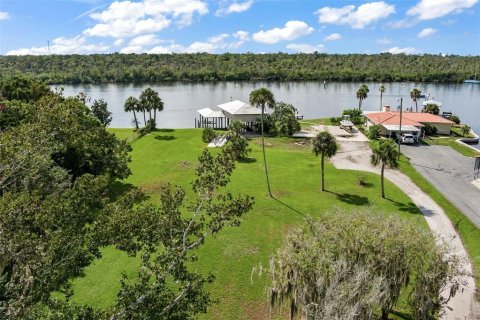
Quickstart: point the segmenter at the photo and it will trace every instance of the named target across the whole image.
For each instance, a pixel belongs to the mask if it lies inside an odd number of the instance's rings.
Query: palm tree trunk
[[[418,112],[418,106],[417,99],[415,100],[416,106],[416,112]]]
[[[359,99],[359,109],[357,110],[361,110],[361,107],[362,99]]]
[[[322,153],[321,158],[321,188],[322,192],[325,191],[324,182],[324,153]]]
[[[149,111],[149,121],[152,120],[151,108]]]
[[[134,119],[135,123],[135,126],[138,131],[138,128],[139,130],[138,123],[135,110],[133,110]]]
[[[383,94],[381,91],[381,100],[380,107],[380,111],[382,111],[383,99]]]
[[[156,109],[154,109],[154,123],[156,127]]]
[[[262,147],[263,157],[265,170],[267,183],[268,191],[270,197],[273,197],[271,190],[268,173],[268,169],[267,166],[265,149],[264,138],[264,126],[263,122],[264,118],[264,106],[262,106],[261,123],[261,129]]]
[[[384,185],[384,169],[385,165],[383,164],[382,163],[381,172],[381,188],[382,198],[385,198]]]
[[[143,110],[144,124],[145,127],[146,125],[146,117],[145,110]]]

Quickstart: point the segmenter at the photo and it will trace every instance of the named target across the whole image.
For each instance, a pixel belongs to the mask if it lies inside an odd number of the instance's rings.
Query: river
[[[164,102],[164,110],[157,114],[158,127],[165,128],[192,128],[198,115],[196,110],[207,107],[212,108],[216,105],[237,99],[247,102],[251,91],[261,87],[267,87],[274,93],[276,100],[291,103],[298,109],[299,114],[303,114],[305,119],[338,116],[344,108],[358,108],[358,103],[355,94],[361,83],[351,82],[337,82],[327,83],[317,82],[204,82],[200,83],[184,82],[141,84],[123,84],[63,85],[65,96],[75,95],[80,92],[84,92],[93,99],[103,99],[107,102],[113,118],[110,127],[117,128],[125,128],[132,127],[133,114],[124,112],[123,107],[124,101],[130,96],[138,97],[143,89],[148,86],[157,91]],[[415,87],[443,104],[441,111],[450,111],[460,117],[461,121],[467,123],[478,133],[480,132],[480,85],[472,84],[385,83],[386,91],[383,96],[383,104],[391,105],[393,111],[399,104],[402,96],[404,108],[415,107],[415,103],[410,99],[409,92]],[[366,82],[370,90],[367,98],[363,103],[362,110],[380,110],[380,94],[379,89],[380,83]],[[422,98],[419,102],[419,110],[421,105]]]

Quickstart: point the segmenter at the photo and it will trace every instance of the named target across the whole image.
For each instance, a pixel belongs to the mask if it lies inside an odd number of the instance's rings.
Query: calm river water
[[[174,82],[172,83],[132,84],[72,85],[64,85],[65,95],[75,95],[80,92],[84,92],[93,99],[98,99],[102,98],[108,102],[109,109],[114,116],[110,127],[123,128],[132,127],[133,114],[123,112],[123,104],[127,97],[132,96],[138,97],[144,87],[150,86],[158,92],[165,104],[164,110],[157,115],[158,126],[162,128],[192,128],[198,115],[196,110],[207,107],[212,108],[216,105],[237,99],[248,102],[250,91],[262,87],[268,87],[274,94],[277,100],[293,104],[306,119],[313,118],[339,116],[343,109],[359,107],[355,94],[361,83],[349,82],[334,82],[330,83],[316,82],[227,82],[205,83]],[[462,121],[468,123],[476,132],[480,132],[480,84],[441,84],[387,83],[383,99],[384,104],[392,105],[392,110],[399,105],[400,97],[404,98],[403,106],[416,108],[409,96],[410,89],[417,87],[425,94],[443,103],[442,111],[450,111],[459,116]],[[366,83],[370,90],[368,97],[363,103],[363,110],[380,110],[380,102],[379,83]]]

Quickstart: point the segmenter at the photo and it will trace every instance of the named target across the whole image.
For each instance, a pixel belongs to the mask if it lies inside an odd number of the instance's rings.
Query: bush
[[[438,106],[434,104],[428,104],[423,108],[422,112],[426,113],[430,113],[436,115],[438,115],[440,111]]]
[[[459,117],[455,115],[451,115],[449,119],[450,120],[454,122],[454,123],[458,125],[459,123],[460,125],[460,119]]]
[[[236,160],[243,159],[247,158],[250,150],[248,147],[248,140],[241,136],[237,136],[235,135],[230,137],[229,141],[226,147],[226,151],[230,154],[232,158]]]
[[[364,122],[364,117],[362,111],[357,109],[345,109],[347,110],[343,110],[342,115],[349,115],[350,117],[350,121],[356,125],[365,123]]]
[[[266,135],[275,136],[277,135],[277,131],[273,117],[270,115],[266,115],[264,118],[263,125],[264,123],[264,132]],[[258,130],[260,133],[260,118],[257,119],[258,125]]]
[[[342,120],[342,117],[331,117],[330,119],[330,123],[333,125],[339,125],[341,120]]]
[[[217,135],[216,135],[215,131],[211,128],[206,128],[203,130],[202,137],[203,142],[208,143],[215,139]]]
[[[367,137],[371,140],[376,140],[380,138],[380,126],[378,125],[373,125],[369,127],[369,128],[366,132]]]
[[[435,135],[437,132],[437,128],[431,125],[427,124],[423,127],[424,134],[425,133],[427,135]]]
[[[277,135],[284,136],[290,136],[296,132],[300,131],[300,125],[296,117],[296,110],[293,105],[282,102],[276,104],[274,112],[273,111],[272,116],[275,126]]]

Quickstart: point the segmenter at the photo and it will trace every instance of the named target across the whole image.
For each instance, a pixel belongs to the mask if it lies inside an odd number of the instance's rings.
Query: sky
[[[384,52],[414,54],[437,54],[480,55],[480,0],[388,0],[382,1],[336,0],[168,0],[0,0],[0,55],[82,54],[119,52],[124,53],[181,53],[185,52],[234,53],[252,52],[256,53],[277,52],[295,53],[299,52],[352,53],[362,53],[371,54]]]

